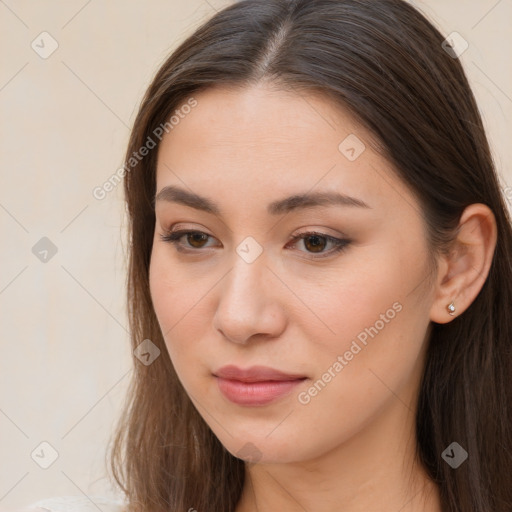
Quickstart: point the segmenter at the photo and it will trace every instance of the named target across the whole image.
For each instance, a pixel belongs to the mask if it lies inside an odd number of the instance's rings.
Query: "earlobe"
[[[430,319],[434,322],[442,324],[447,323],[464,312],[471,304],[479,294],[487,278],[491,266],[497,239],[497,230],[495,217],[489,207],[480,203],[475,203],[466,208],[460,218],[457,235],[449,255],[443,257],[443,265],[440,265],[441,272],[439,272],[435,295],[430,314]]]

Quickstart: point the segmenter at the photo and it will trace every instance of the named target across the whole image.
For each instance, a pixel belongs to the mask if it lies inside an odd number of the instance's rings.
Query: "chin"
[[[284,429],[278,436],[276,432],[270,433],[275,426],[267,429],[260,434],[243,435],[238,432],[229,431],[232,435],[232,437],[224,431],[219,439],[223,445],[232,455],[249,463],[286,463],[297,462],[314,456],[314,453],[307,453],[314,447],[307,447],[296,441]]]

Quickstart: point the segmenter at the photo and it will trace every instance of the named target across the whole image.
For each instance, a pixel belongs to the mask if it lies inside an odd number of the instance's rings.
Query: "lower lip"
[[[235,404],[249,406],[259,406],[268,404],[286,395],[297,386],[305,379],[299,379],[288,381],[272,381],[250,382],[244,382],[217,377],[218,386],[220,390],[226,398]]]

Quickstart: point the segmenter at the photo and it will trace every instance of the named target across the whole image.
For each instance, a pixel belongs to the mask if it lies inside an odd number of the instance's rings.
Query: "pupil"
[[[205,242],[206,240],[206,235],[201,233],[193,233],[188,235],[188,240],[190,244],[194,247],[201,247],[201,242]],[[194,245],[196,244],[197,241],[199,245]]]
[[[310,235],[305,239],[306,241],[310,240],[314,240],[313,241],[312,245],[306,242],[306,246],[310,245],[310,246],[314,247],[312,252],[321,252],[322,250],[325,246],[325,240],[323,244],[321,241],[324,238],[317,235]],[[309,251],[309,247],[307,247],[308,249]]]

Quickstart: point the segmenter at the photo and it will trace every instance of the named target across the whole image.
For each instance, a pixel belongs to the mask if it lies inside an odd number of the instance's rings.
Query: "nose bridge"
[[[231,301],[243,301],[247,307],[256,308],[263,304],[266,300],[264,287],[262,286],[268,276],[263,275],[268,271],[265,266],[266,264],[262,256],[251,262],[247,261],[237,253],[233,259],[233,265],[231,270],[226,277],[221,300],[226,303],[231,307]],[[242,307],[243,303],[238,305]]]
[[[266,267],[267,263],[263,253],[251,262],[238,254],[234,254],[233,265],[230,271],[222,282],[219,299],[215,316],[215,327],[219,330],[229,339],[236,342],[244,342],[255,333],[278,335],[284,324],[284,315],[269,283],[270,272]]]

